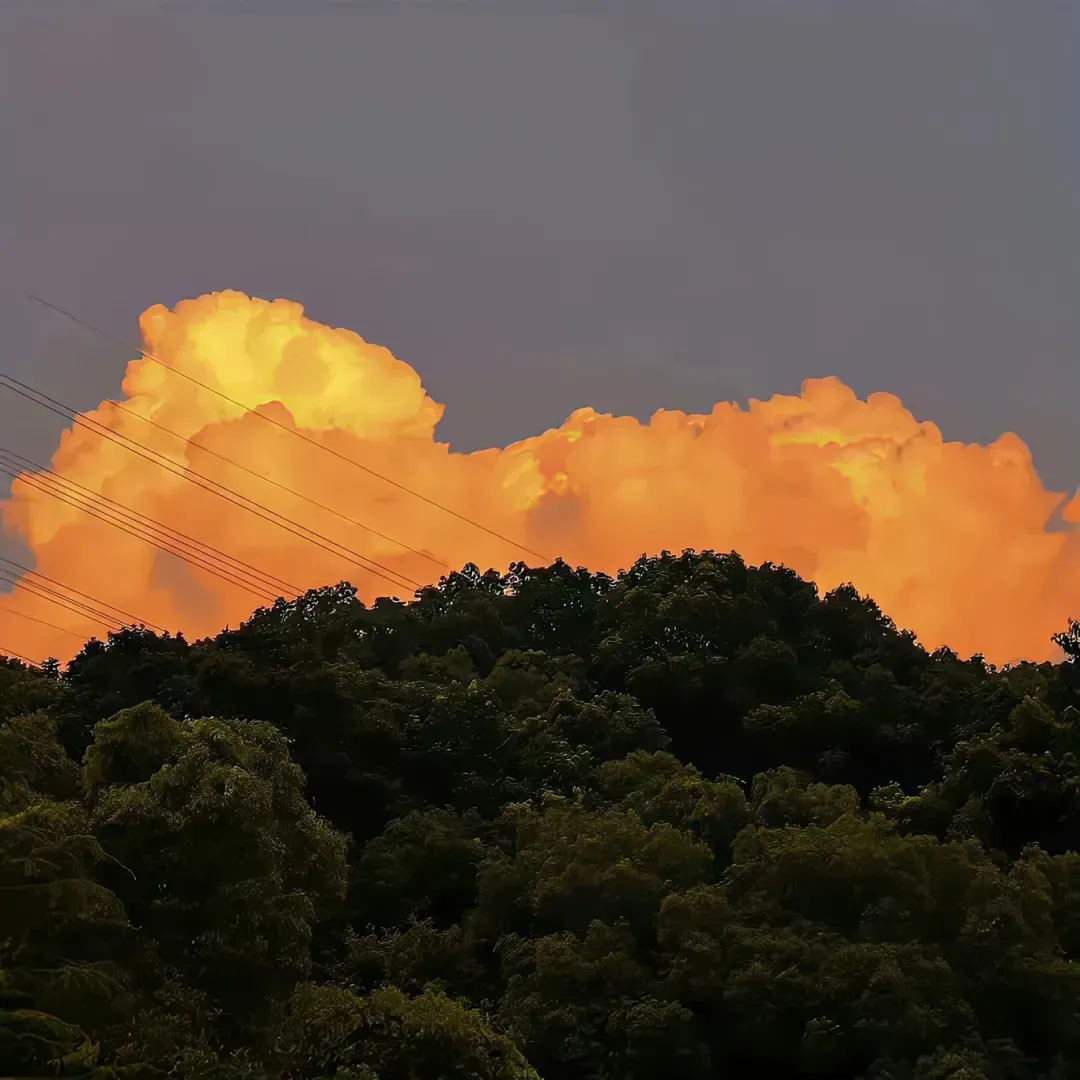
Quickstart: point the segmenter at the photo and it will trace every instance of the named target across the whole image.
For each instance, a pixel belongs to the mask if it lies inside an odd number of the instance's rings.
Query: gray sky
[[[448,411],[441,433],[461,449],[504,443],[558,423],[582,404],[644,416],[661,406],[707,411],[715,400],[796,391],[803,378],[836,373],[861,393],[889,389],[952,438],[986,441],[1011,428],[1031,444],[1046,482],[1072,489],[1080,479],[1080,9],[1074,0],[850,0],[551,2],[150,2],[3,0],[0,13],[0,331],[4,368],[83,408],[116,393],[127,354],[28,304],[18,293],[29,288],[132,340],[143,308],[224,287],[302,301],[313,318],[354,329],[412,364]],[[59,421],[0,398],[4,443],[42,457],[53,449]]]

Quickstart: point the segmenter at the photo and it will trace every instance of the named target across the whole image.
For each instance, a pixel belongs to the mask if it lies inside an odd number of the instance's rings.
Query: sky
[[[7,0],[0,6],[0,137],[9,154],[0,175],[0,368],[81,409],[117,393],[128,353],[27,302],[29,289],[131,341],[143,308],[222,288],[301,301],[314,319],[355,330],[413,365],[447,413],[439,432],[460,450],[506,443],[557,424],[579,405],[645,417],[661,407],[707,412],[715,401],[797,392],[803,378],[836,374],[861,394],[887,389],[953,439],[987,441],[1010,429],[1030,444],[1045,482],[1071,492],[1080,478],[1080,6],[1067,0],[744,0],[581,0],[158,2]],[[61,421],[0,394],[3,444],[40,459],[52,453]]]

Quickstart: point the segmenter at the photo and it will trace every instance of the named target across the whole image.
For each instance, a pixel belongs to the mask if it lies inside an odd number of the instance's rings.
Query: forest
[[[736,554],[686,552],[646,558],[614,578],[559,563],[498,573],[468,566],[408,600],[362,604],[347,583],[281,601],[207,641],[129,629],[86,645],[68,666],[0,661],[0,1076],[246,1080],[691,1080],[810,1076],[878,1080],[1068,1080],[1080,1072],[1080,625],[1062,628],[1062,662],[997,667],[944,650],[929,652],[850,586],[824,594],[783,566],[749,566]]]

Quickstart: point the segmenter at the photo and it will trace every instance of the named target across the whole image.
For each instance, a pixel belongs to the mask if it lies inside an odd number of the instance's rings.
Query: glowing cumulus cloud
[[[315,323],[293,301],[263,301],[229,290],[146,311],[139,320],[146,349],[168,367],[142,357],[131,360],[123,384],[123,410],[106,401],[86,417],[236,492],[413,581],[437,580],[441,563],[504,567],[513,560],[540,561],[345,460],[356,461],[546,555],[612,573],[644,554],[696,547],[739,551],[749,562],[781,561],[826,590],[849,580],[930,648],[944,644],[1000,662],[1053,656],[1052,635],[1080,612],[1080,536],[1050,523],[1064,499],[1043,487],[1024,442],[1009,433],[987,446],[947,442],[934,424],[917,421],[895,396],[880,392],[862,400],[837,379],[808,380],[799,395],[717,406],[702,416],[661,409],[648,423],[580,408],[560,427],[508,446],[463,455],[435,438],[444,407],[430,399],[414,369],[352,332]],[[196,637],[240,622],[260,601],[242,588],[186,564],[47,494],[24,475],[3,507],[5,527],[29,545],[38,572],[151,622]],[[409,594],[355,565],[77,425],[64,433],[51,465],[63,477],[302,589],[349,578],[366,601],[388,593]],[[18,589],[0,600],[0,643],[32,658],[69,657],[89,635],[105,636],[105,624]],[[178,370],[275,419],[277,427],[180,376]],[[338,513],[324,511],[253,474],[263,474]],[[1065,523],[1080,519],[1076,498],[1061,513]],[[382,537],[343,518],[368,523]]]

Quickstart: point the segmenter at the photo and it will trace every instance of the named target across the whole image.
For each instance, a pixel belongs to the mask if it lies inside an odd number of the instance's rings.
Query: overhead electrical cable
[[[17,569],[25,577],[32,579],[40,579],[86,600],[101,608],[111,608],[113,612],[123,616],[130,626],[144,626],[164,634],[168,631],[147,620],[139,618],[124,610],[100,600],[68,585],[62,583],[40,572],[9,558],[0,556],[0,563],[5,563]]]
[[[264,474],[251,469],[197,442],[182,435],[114,400],[109,399],[109,404],[151,426],[168,434],[185,443],[196,447],[202,451],[231,465],[236,468],[312,505],[425,559],[438,566],[449,569],[449,564],[420,549],[411,546],[377,530],[365,523],[340,512]]]
[[[0,385],[77,425],[82,427],[208,492],[258,517],[399,588],[419,588],[420,584],[402,573],[383,566],[371,559],[207,477],[130,437],[115,431],[79,413],[71,407],[0,371]]]
[[[232,489],[193,470],[186,463],[180,462],[132,438],[91,419],[64,403],[5,373],[0,372],[0,385],[44,408],[118,445],[157,466],[263,519],[353,565],[398,587],[419,588],[420,584],[407,576],[355,551]]]
[[[214,564],[173,546],[161,538],[155,537],[151,531],[135,526],[91,503],[42,482],[42,478],[31,476],[0,463],[0,472],[9,476],[77,510],[114,527],[130,536],[142,540],[161,551],[174,556],[252,594],[264,600],[277,598],[275,591],[230,574]]]
[[[0,658],[15,659],[20,661],[30,667],[37,668],[40,666],[21,654],[12,650],[5,648],[0,644]]]
[[[8,582],[17,588],[83,616],[106,625],[109,629],[120,630],[125,624],[108,613],[90,604],[67,595],[52,587],[33,580],[22,579],[5,568],[0,568],[0,579]]]
[[[93,614],[94,620],[105,625],[109,631],[118,632],[124,625],[99,614],[92,613],[90,609],[53,590],[48,589],[33,582],[28,582],[0,570],[0,579],[8,582],[14,587],[76,614],[83,616]]]
[[[102,337],[123,346],[237,407],[260,418],[266,422],[353,466],[511,546],[548,562],[548,557],[519,541],[506,536],[459,512],[425,495],[314,439],[295,428],[277,421],[272,417],[235,399],[214,387],[163,361],[152,354],[119,338],[33,293],[27,293],[28,297]]]
[[[83,641],[87,640],[84,635],[53,623],[11,608],[4,608],[3,615],[10,615],[30,621],[34,622],[62,633],[64,633]]]
[[[214,546],[164,524],[128,506],[78,483],[31,459],[0,446],[0,456],[6,456],[22,466],[46,475],[56,482],[77,490],[80,495],[106,504],[124,517],[134,519],[144,525],[196,548],[202,553],[211,555],[229,565],[242,568],[273,587],[300,594],[303,590],[281,578],[263,571],[257,567]]]
[[[160,523],[109,498],[86,488],[21,456],[0,448],[0,471],[126,532],[145,540],[153,546],[247,589],[258,595],[274,598],[283,591],[298,595],[303,591],[282,580],[258,570],[246,563]],[[32,468],[45,475],[28,474],[26,468]],[[15,458],[15,466],[7,461],[7,457]]]

